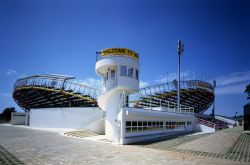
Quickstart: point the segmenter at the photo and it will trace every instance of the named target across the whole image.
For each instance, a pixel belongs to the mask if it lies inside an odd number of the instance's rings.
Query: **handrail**
[[[121,108],[123,108],[126,104],[126,100],[125,91],[123,91],[120,97],[119,106],[118,114],[121,110]]]
[[[174,81],[151,86],[143,88],[140,89],[139,94],[140,94],[139,101],[146,106],[147,106],[151,107],[153,102],[154,105],[153,106],[157,106],[157,105],[161,104],[161,99],[165,98],[166,97],[172,97],[176,95],[177,95],[177,83],[178,83],[175,79]],[[181,93],[185,93],[199,91],[204,90],[204,92],[213,93],[214,93],[214,88],[216,87],[207,82],[199,80],[190,80],[186,81],[182,81],[180,82],[181,90],[182,90]],[[170,100],[172,106],[178,105],[172,100]],[[187,104],[193,108],[192,105]],[[209,107],[211,104],[210,102]],[[187,111],[187,108],[183,108],[186,109]]]
[[[137,108],[142,108],[146,107],[152,110],[155,108],[162,108],[166,109],[165,111],[178,113],[187,114],[194,114],[194,108],[189,106],[183,105],[180,106],[180,113],[177,109],[177,104],[176,102],[172,102],[159,98],[158,97],[156,102],[154,99],[157,99],[153,97],[148,97],[150,98],[144,98],[148,100],[149,101],[146,103],[150,104],[148,106],[144,106],[140,104],[140,98],[139,100],[131,101],[129,102],[133,104],[132,107]]]
[[[199,118],[197,118],[198,125],[199,124],[203,124],[207,126],[215,129],[216,125],[215,123],[209,121]]]
[[[78,94],[84,96],[89,96],[95,99],[97,99],[97,96],[101,93],[99,89],[96,89],[92,87],[87,86],[83,84],[77,83],[78,82],[68,80],[68,79],[72,79],[72,77],[65,77],[63,80],[61,77],[57,79],[53,75],[50,77],[49,78],[44,76],[45,75],[38,76],[40,75],[34,75],[36,76],[32,76],[24,78],[19,79],[15,82],[14,86],[14,90],[21,87],[37,86],[52,89],[70,92]]]
[[[150,86],[143,88],[140,89],[140,94],[144,94],[148,95],[147,93],[153,94],[157,93],[162,94],[164,92],[171,92],[173,90],[177,90],[177,82],[175,81],[171,81],[173,82],[164,83],[151,86]],[[186,81],[181,81],[180,83],[181,89],[204,89],[209,91],[212,92],[214,91],[214,86],[211,84],[207,82],[199,80],[190,80]],[[158,88],[158,90],[155,89]]]

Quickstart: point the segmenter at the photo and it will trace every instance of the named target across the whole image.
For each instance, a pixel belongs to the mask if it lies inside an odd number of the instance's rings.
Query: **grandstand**
[[[180,95],[180,100],[181,106],[193,107],[195,113],[202,113],[204,112],[210,107],[214,100],[214,86],[211,84],[203,81],[197,80],[189,80],[187,81],[181,81],[180,86],[181,86]],[[138,106],[143,108],[150,107],[172,107],[173,109],[177,109],[177,82],[175,79],[174,81],[167,83],[152,86],[140,89],[140,97],[139,102],[136,103],[140,105]]]
[[[36,75],[23,78],[17,80],[14,85],[13,96],[14,99],[19,106],[26,111],[35,108],[46,108],[69,107],[97,107],[97,97],[99,90],[73,81],[74,77],[70,76],[59,75],[51,74],[44,74],[40,75]]]
[[[72,80],[75,77],[69,76],[58,75],[52,74],[44,74],[40,75],[35,75],[19,79],[14,83],[13,97],[17,104],[26,111],[35,108],[45,108],[68,107],[97,107],[97,98],[101,91],[97,89],[78,83]],[[194,113],[203,113],[210,107],[213,102],[214,98],[214,87],[210,84],[206,82],[198,80],[189,80],[187,81],[181,81],[181,106],[186,107],[190,107],[194,108]],[[177,109],[177,81],[166,83],[143,88],[140,89],[139,94],[139,101],[137,101],[139,107],[143,108],[152,107],[172,107],[173,109]]]

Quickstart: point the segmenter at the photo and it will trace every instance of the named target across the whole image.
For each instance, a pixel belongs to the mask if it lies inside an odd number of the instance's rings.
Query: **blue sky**
[[[249,7],[249,1],[211,0],[207,1],[149,0],[116,0],[112,1],[82,0],[45,0],[41,1],[35,0],[0,0],[0,54],[1,58],[0,73],[0,112],[6,107],[13,106],[18,108],[11,96],[14,82],[20,77],[44,73],[51,73],[73,75],[80,81],[92,86],[99,84],[100,80],[95,71],[95,52],[107,47],[126,47],[140,53],[141,73],[140,79],[143,86],[166,82],[167,76],[169,80],[175,78],[177,67],[177,40],[182,39],[185,45],[185,49],[182,59],[182,75],[183,79],[194,78],[196,74],[201,79],[209,81],[217,79],[216,98],[216,113],[223,115],[234,115],[236,111],[242,115],[242,106],[247,102],[246,95],[243,91],[250,80],[249,32]]]

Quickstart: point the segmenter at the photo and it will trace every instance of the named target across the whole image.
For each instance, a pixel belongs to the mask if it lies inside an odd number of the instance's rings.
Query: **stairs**
[[[227,123],[220,120],[215,119],[211,117],[212,118],[207,118],[197,117],[197,123],[200,124],[204,125],[211,128],[215,128],[215,132],[216,131],[224,129],[229,128]]]
[[[87,130],[83,130],[85,131],[76,131],[68,132],[64,133],[65,136],[74,137],[83,138],[88,137],[95,136],[99,135],[95,133]]]
[[[204,125],[211,128],[215,128],[216,127],[215,123],[212,122],[201,118],[197,118],[197,123],[200,124]]]

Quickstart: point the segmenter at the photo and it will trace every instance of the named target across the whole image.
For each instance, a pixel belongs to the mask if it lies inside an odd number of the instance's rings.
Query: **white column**
[[[121,114],[120,129],[120,144],[124,144],[125,133],[126,125],[126,115],[125,117],[126,113],[125,114],[126,110],[123,108],[121,108]]]

